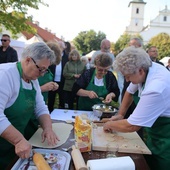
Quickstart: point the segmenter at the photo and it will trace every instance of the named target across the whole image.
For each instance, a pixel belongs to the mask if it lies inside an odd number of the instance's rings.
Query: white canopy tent
[[[88,59],[91,59],[92,55],[97,51],[95,50],[94,50],[89,53],[85,55]]]
[[[159,61],[162,62],[166,67],[168,65],[168,61],[170,58],[170,56],[169,58],[168,56],[163,58]]]

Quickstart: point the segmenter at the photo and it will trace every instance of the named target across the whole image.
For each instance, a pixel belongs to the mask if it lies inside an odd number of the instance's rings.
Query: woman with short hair
[[[110,69],[112,65],[112,60],[108,54],[106,53],[101,53],[95,58],[94,65],[95,63],[95,68],[91,68],[86,70],[74,84],[73,88],[73,92],[77,95],[79,96],[78,105],[78,109],[80,110],[84,110],[91,111],[94,104],[98,104],[103,102],[98,98],[101,97],[104,99],[107,104],[111,102],[112,100],[117,101],[118,101],[119,94],[119,90],[116,78],[112,72],[111,73]]]

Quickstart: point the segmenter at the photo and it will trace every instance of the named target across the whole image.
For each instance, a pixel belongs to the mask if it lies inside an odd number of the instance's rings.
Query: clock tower
[[[143,27],[144,21],[144,9],[146,2],[145,2],[142,0],[133,0],[132,2],[131,0],[128,6],[129,7],[131,7],[131,13],[130,24],[127,28],[126,26],[126,30],[125,32],[129,34],[136,34],[140,33],[143,29],[144,25]]]

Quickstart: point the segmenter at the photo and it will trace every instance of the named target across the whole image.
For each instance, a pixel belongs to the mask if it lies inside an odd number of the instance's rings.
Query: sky
[[[29,9],[28,14],[33,16],[33,20],[39,22],[39,26],[43,28],[47,28],[59,38],[63,37],[65,41],[70,41],[74,39],[82,31],[88,31],[92,29],[97,33],[100,31],[106,34],[107,39],[108,39],[112,42],[116,42],[118,38],[122,35],[126,28],[129,24],[131,11],[131,7],[128,7],[130,0],[48,0],[44,0],[44,2],[48,3],[50,7],[46,7],[42,5],[39,6],[39,10],[35,10]],[[170,11],[170,0],[144,0],[146,3],[145,7],[144,22],[144,27],[159,14],[159,11],[164,9],[166,4]]]

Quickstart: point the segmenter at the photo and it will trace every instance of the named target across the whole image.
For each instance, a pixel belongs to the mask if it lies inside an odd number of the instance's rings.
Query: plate
[[[71,157],[69,153],[63,151],[57,150],[41,149],[33,149],[33,151],[40,153],[43,155],[54,155],[52,156],[56,157],[57,161],[56,163],[49,164],[52,170],[68,170],[69,168]],[[28,159],[22,159],[20,158],[15,164],[11,170],[24,170],[26,165],[27,165],[28,161]],[[27,170],[37,170],[37,169],[34,163],[32,162],[34,161],[30,161],[30,165]]]

